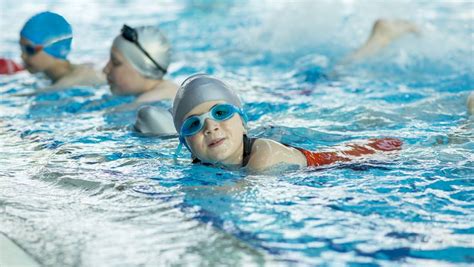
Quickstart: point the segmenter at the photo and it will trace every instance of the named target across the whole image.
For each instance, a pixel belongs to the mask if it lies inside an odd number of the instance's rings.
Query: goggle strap
[[[183,144],[181,140],[180,140],[179,144],[176,149],[175,152],[174,157],[175,159],[178,158],[179,154],[180,155],[182,148]]]
[[[136,29],[124,24],[122,28],[121,33],[122,37],[128,41],[133,43],[138,47],[140,51],[144,53],[145,55],[155,66],[159,70],[165,74],[167,73],[167,70],[164,68],[154,60],[151,56],[142,46],[139,42],[138,39],[138,37]],[[124,34],[125,30],[127,30],[134,33],[136,37],[132,39],[132,40],[125,37]]]
[[[231,106],[232,106],[233,111],[233,115],[232,116],[236,113],[238,113],[243,121],[244,126],[246,126],[248,121],[248,118],[245,112],[241,109],[229,104]],[[212,112],[211,111],[195,117],[199,118],[200,124],[203,124],[203,117],[204,115],[204,119],[210,118],[217,121],[222,121],[221,119],[217,119],[212,116]],[[184,122],[181,128],[180,133],[180,134],[183,133],[183,129],[185,125],[185,123]],[[200,129],[202,129],[203,126],[202,125]],[[214,106],[211,110],[215,108]],[[230,117],[226,119],[224,120],[226,120],[230,118]]]
[[[71,39],[74,37],[70,34],[65,35],[61,36],[48,40],[48,42],[43,43],[45,44],[39,45],[42,46],[44,48],[54,44],[58,42],[70,39]]]
[[[243,109],[239,109],[239,112],[244,122],[244,124],[247,124],[248,120],[248,117],[246,113],[241,110]]]

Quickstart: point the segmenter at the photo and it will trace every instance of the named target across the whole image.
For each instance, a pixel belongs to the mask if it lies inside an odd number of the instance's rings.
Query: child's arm
[[[360,157],[366,155],[374,154],[379,151],[389,151],[400,150],[403,143],[401,140],[394,138],[381,138],[377,139],[369,139],[369,142],[366,144],[352,144],[346,145],[351,149],[345,149],[340,151],[326,152],[315,152],[309,151],[302,149],[298,149],[306,156],[307,162],[307,166],[318,166],[336,163],[337,162],[344,162],[351,161],[355,157]]]
[[[301,166],[318,166],[336,163],[337,162],[344,162],[351,161],[355,157],[359,157],[366,155],[374,154],[378,151],[387,151],[400,150],[402,145],[402,141],[394,138],[381,138],[379,139],[369,139],[367,143],[363,144],[350,144],[346,146],[350,149],[342,149],[337,151],[325,152],[314,152],[299,148],[295,148],[286,146],[274,141],[266,139],[258,139],[253,146],[252,153],[247,168],[250,171],[262,172],[279,164],[284,164]]]
[[[258,138],[254,143],[249,161],[246,167],[248,171],[253,172],[262,172],[267,170],[277,165],[285,164],[289,165],[302,167],[306,165],[306,160],[304,156],[295,148],[286,146],[282,144],[272,140],[262,138]]]

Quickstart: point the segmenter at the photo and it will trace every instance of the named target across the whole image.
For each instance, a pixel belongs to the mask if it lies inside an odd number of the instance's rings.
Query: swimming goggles
[[[54,44],[61,41],[71,39],[72,37],[72,35],[65,35],[51,40],[44,44],[40,45],[24,44],[20,44],[22,52],[26,53],[28,56],[32,56],[41,51],[45,48]]]
[[[177,157],[181,150],[183,144],[191,151],[185,140],[185,136],[186,137],[192,136],[200,132],[203,128],[205,124],[205,119],[211,119],[219,122],[227,120],[233,117],[237,113],[240,115],[245,125],[247,121],[247,115],[239,108],[233,105],[224,103],[222,104],[218,104],[214,106],[207,112],[203,114],[199,115],[194,115],[187,118],[184,122],[181,128],[179,138],[180,143],[177,148],[175,153],[175,157]]]
[[[121,34],[124,39],[133,43],[144,53],[147,58],[151,60],[154,65],[161,71],[166,74],[167,70],[160,66],[149,54],[140,44],[138,41],[138,35],[137,31],[133,28],[129,26],[124,24],[121,30]]]
[[[194,115],[187,118],[184,122],[181,128],[180,135],[186,137],[195,135],[203,129],[206,119],[212,119],[218,122],[224,121],[229,119],[233,117],[235,113],[237,113],[244,117],[243,112],[238,108],[233,105],[229,104],[218,104],[213,106],[209,111],[203,114],[199,115]]]

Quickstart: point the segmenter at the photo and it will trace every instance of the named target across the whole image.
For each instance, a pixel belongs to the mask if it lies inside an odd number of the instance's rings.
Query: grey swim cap
[[[173,124],[171,112],[162,108],[151,106],[144,106],[138,110],[137,115],[137,119],[134,126],[136,131],[140,132],[144,134],[161,135],[172,135],[176,134]]]
[[[195,107],[205,102],[222,100],[241,108],[241,102],[239,98],[231,88],[223,82],[218,79],[205,74],[196,74],[187,78],[182,84],[178,90],[174,101],[172,110],[174,125],[179,134],[185,115],[188,113]]]
[[[156,27],[150,26],[144,26],[140,27],[134,28],[137,32],[138,38],[138,42],[159,65],[165,69],[167,69],[170,63],[171,50],[170,45],[163,33]],[[159,70],[154,64],[137,46],[137,45],[123,38],[121,34],[114,39],[113,46],[121,52],[122,54],[138,72],[147,78],[156,79],[161,79],[164,75],[163,71]]]

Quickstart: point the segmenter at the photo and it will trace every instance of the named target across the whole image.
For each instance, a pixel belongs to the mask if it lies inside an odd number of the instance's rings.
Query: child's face
[[[238,113],[235,113],[234,116],[227,120],[218,122],[210,118],[206,119],[202,130],[194,135],[186,138],[186,142],[191,149],[193,154],[202,161],[213,164],[218,163],[226,165],[235,165],[241,163],[243,151],[243,137],[245,130],[243,123]],[[222,101],[209,101],[199,105],[186,114],[185,119],[193,115],[200,115],[209,111],[214,106],[219,103],[226,103]]]
[[[106,65],[103,70],[104,74],[106,74],[108,84],[109,84],[111,92],[116,95],[136,95],[144,92],[145,88],[145,78],[133,68],[133,67],[116,48],[112,47],[109,61]]]
[[[22,51],[21,55],[25,68],[31,73],[35,73],[42,72],[54,65],[54,58],[45,53],[39,46],[35,46],[28,40],[22,37],[20,40],[21,51]]]

